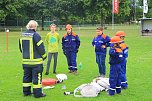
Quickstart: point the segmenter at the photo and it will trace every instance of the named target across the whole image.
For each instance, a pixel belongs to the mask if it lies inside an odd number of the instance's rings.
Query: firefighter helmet
[[[116,36],[123,37],[126,35],[124,31],[117,31],[116,34]]]
[[[66,29],[72,29],[72,25],[68,24],[66,25]]]
[[[113,36],[110,41],[110,43],[117,43],[122,42],[122,39],[118,36]]]

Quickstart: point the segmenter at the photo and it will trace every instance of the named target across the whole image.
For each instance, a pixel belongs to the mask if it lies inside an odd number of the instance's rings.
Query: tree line
[[[77,23],[81,24],[88,23],[94,24],[96,23],[105,24],[111,23],[112,13],[112,0],[1,0],[0,3],[0,22],[5,21],[9,19],[12,19],[17,20],[15,19],[24,20],[31,20],[29,19],[41,20],[42,22],[46,20],[55,21],[60,21],[60,24],[71,23]],[[142,5],[143,0],[119,0],[119,13],[114,15],[115,17],[115,23],[119,23],[130,22],[136,20],[140,20],[141,17],[142,19],[142,9],[143,3]],[[152,1],[148,0],[148,4],[149,10],[147,14],[145,14],[147,18],[152,16]]]

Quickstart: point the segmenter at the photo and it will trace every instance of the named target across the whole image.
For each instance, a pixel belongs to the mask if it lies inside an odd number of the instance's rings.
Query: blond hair
[[[38,23],[34,20],[30,20],[26,26],[27,29],[36,29],[38,25]]]

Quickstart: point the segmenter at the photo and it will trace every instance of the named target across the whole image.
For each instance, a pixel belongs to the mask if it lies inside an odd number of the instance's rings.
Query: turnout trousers
[[[31,86],[33,89],[33,93],[35,97],[38,97],[42,95],[42,86],[41,81],[42,83],[42,78],[43,66],[41,65],[37,65],[39,66],[31,67],[27,67],[23,66],[24,73],[23,80],[23,94],[26,95],[30,95],[31,93]]]

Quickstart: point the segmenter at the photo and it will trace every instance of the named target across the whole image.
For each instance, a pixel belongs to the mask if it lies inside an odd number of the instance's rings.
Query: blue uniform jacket
[[[123,56],[125,59],[128,58],[128,47],[124,42],[124,40],[120,45],[121,48],[123,52]]]
[[[46,59],[46,55],[44,45],[39,34],[35,32],[36,31],[31,29],[29,30],[28,30],[24,33],[21,34],[19,41],[19,48],[22,54],[23,60],[22,59],[23,65],[31,66],[40,65],[38,64],[43,64],[43,60]]]
[[[72,32],[71,34],[65,34],[63,38],[62,39],[62,48],[64,52],[70,51],[77,52],[79,48],[80,44],[80,40],[78,36],[77,34],[76,36],[76,34]]]
[[[102,48],[102,45],[105,45],[106,47],[110,46],[110,42],[109,44],[110,40],[110,37],[104,34],[100,35],[99,35],[94,38],[92,42],[92,45],[95,46],[95,50],[96,54],[102,54],[100,53],[105,54],[106,54],[106,48]]]
[[[111,47],[109,51],[110,58],[109,63],[110,64],[120,64],[122,62],[123,58],[123,53],[121,49],[117,48],[113,48]]]
[[[120,42],[120,47],[122,50],[124,59],[128,58],[128,47],[123,41],[121,44]],[[111,42],[110,47],[113,47],[115,45],[112,43]]]

